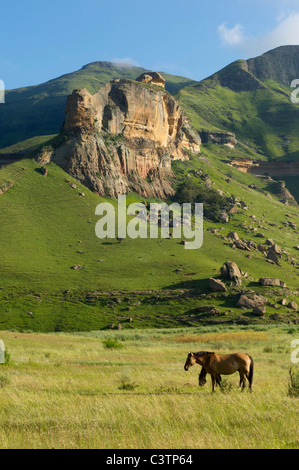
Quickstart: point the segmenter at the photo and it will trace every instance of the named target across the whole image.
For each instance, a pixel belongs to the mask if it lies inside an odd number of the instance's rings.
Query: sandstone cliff
[[[177,159],[185,160],[189,158],[189,152],[196,153],[200,151],[201,138],[190,126],[177,101],[165,91],[159,77],[154,76],[153,84],[145,81],[133,81],[121,79],[114,80],[99,89],[97,93],[91,95],[86,89],[74,90],[67,100],[65,122],[63,131],[66,140],[53,153],[52,160],[96,193],[113,197],[133,190],[145,197],[165,197],[174,193],[168,178],[172,176],[171,165],[172,160]]]

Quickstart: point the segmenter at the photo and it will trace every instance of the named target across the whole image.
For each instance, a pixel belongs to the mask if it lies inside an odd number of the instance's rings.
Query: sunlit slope
[[[276,159],[293,160],[299,158],[299,136],[298,132],[299,120],[299,105],[291,103],[291,94],[293,89],[269,79],[259,80],[253,74],[246,70],[245,61],[237,61],[207,79],[184,88],[176,96],[189,116],[194,127],[199,130],[222,131],[229,131],[235,133],[237,138],[246,149],[247,155],[255,159]]]

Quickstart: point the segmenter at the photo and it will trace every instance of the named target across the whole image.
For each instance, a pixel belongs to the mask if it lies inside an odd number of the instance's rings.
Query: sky
[[[140,66],[150,70],[166,72],[199,80],[203,79],[235,60],[254,57],[281,45],[299,44],[299,0],[149,0],[145,2],[141,0],[50,0],[2,0],[0,12],[0,80],[4,81],[6,89],[38,84],[76,70],[93,61],[109,61]]]

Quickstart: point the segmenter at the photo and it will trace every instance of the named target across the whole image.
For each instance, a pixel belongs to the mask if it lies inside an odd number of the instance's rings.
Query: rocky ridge
[[[51,159],[79,181],[101,196],[107,195],[113,197],[133,191],[145,197],[157,197],[164,198],[174,193],[169,177],[172,177],[171,162],[176,159],[185,160],[189,159],[189,152],[196,154],[200,152],[201,139],[197,133],[193,130],[178,103],[164,88],[163,77],[154,73],[141,75],[137,81],[122,79],[113,80],[101,88],[93,96],[85,89],[77,89],[69,96],[66,105],[66,116],[63,129],[64,141],[52,152]]]

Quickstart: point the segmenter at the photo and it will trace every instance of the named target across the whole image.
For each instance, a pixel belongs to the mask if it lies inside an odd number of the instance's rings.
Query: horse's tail
[[[249,388],[252,389],[253,376],[254,368],[254,362],[251,356],[249,354],[248,356],[250,359],[250,367],[248,379],[249,383]]]

